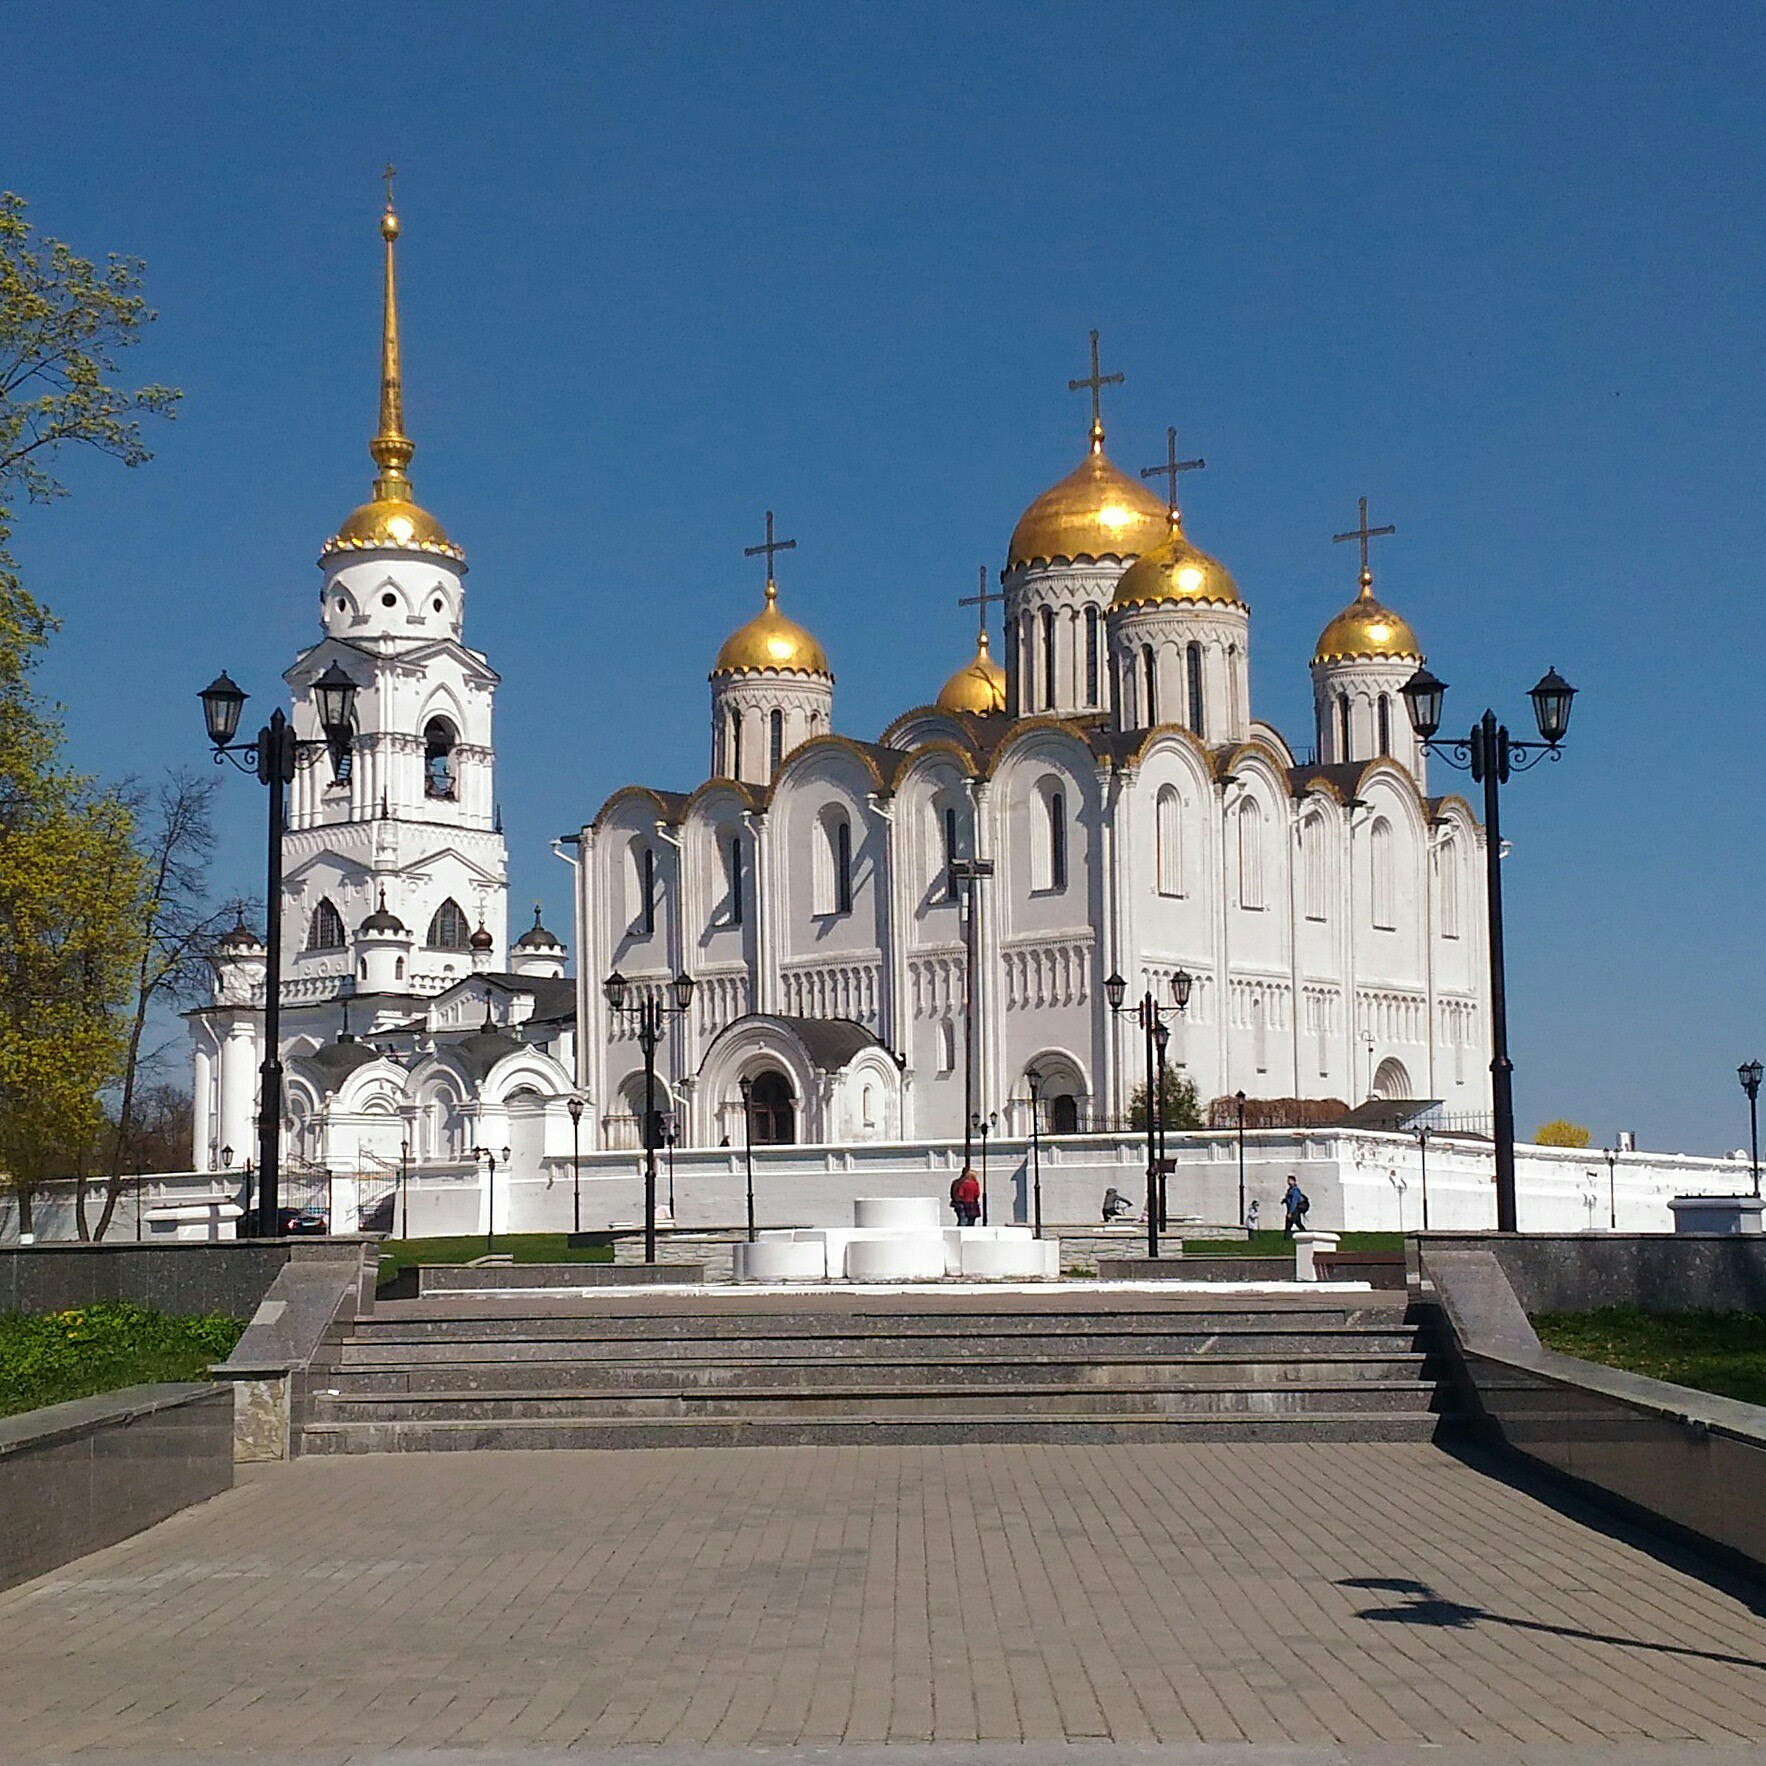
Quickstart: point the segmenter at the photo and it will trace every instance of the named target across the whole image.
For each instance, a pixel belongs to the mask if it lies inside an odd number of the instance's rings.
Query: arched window
[[[852,864],[851,823],[843,817],[836,822],[834,829],[834,881],[835,911],[841,914],[850,913],[852,906]]]
[[[950,1019],[939,1020],[937,1031],[937,1071],[942,1074],[948,1074],[954,1071],[956,1066],[956,1033],[954,1024]]]
[[[743,717],[740,709],[732,708],[729,715],[729,776],[740,780],[743,775]]]
[[[852,863],[851,824],[846,814],[831,808],[821,818],[819,838],[815,843],[813,889],[815,913],[823,917],[850,913],[852,905]]]
[[[1439,906],[1438,910],[1441,936],[1456,939],[1461,936],[1460,919],[1460,870],[1457,841],[1451,836],[1443,840],[1436,853],[1436,866]]]
[[[1307,919],[1321,922],[1327,919],[1327,871],[1325,841],[1325,826],[1322,816],[1308,815],[1301,823],[1301,856],[1303,883],[1303,911]]]
[[[1347,693],[1339,693],[1337,701],[1339,728],[1339,751],[1336,758],[1340,762],[1346,762],[1352,759],[1352,735],[1350,702]]]
[[[655,851],[648,843],[634,841],[633,850],[637,904],[637,912],[634,918],[635,929],[644,937],[654,935],[656,924]]]
[[[1263,814],[1260,803],[1255,797],[1248,796],[1240,803],[1238,815],[1239,896],[1241,908],[1255,911],[1265,909],[1264,847]]]
[[[769,779],[777,774],[783,758],[784,742],[784,721],[782,709],[771,711],[769,724],[770,738],[770,760]]]
[[[744,890],[742,842],[740,836],[732,835],[723,842],[723,849],[726,889],[724,924],[731,927],[742,926],[744,917]]]
[[[1319,698],[1315,703],[1315,759],[1322,763],[1325,759],[1325,755],[1328,730],[1328,719],[1325,702]]]
[[[1181,801],[1174,787],[1167,785],[1160,790],[1156,803],[1156,869],[1158,894],[1179,898],[1184,893],[1181,836]]]
[[[1395,926],[1393,830],[1389,822],[1382,818],[1373,822],[1369,838],[1371,877],[1371,918],[1375,928],[1391,929]]]
[[[942,833],[943,899],[948,902],[957,899],[958,887],[953,865],[959,856],[958,845],[958,816],[955,808],[948,806],[943,809],[941,820]]]
[[[454,800],[456,796],[456,778],[452,761],[456,740],[455,730],[446,719],[438,717],[430,720],[424,728],[425,758],[425,796],[431,799]]]
[[[1053,709],[1056,703],[1056,622],[1054,610],[1046,607],[1041,611],[1043,692],[1042,699],[1044,709]]]
[[[1012,686],[1022,693],[1021,681],[1023,677],[1022,660],[1019,654],[1019,624],[1015,615],[1006,617],[1004,628],[1004,655]]]
[[[1085,610],[1085,648],[1086,692],[1088,705],[1097,706],[1100,695],[1100,621],[1097,606],[1088,604]]]
[[[1383,757],[1391,755],[1391,702],[1389,694],[1381,693],[1377,703],[1377,720],[1378,754]]]
[[[1186,662],[1188,697],[1189,729],[1200,738],[1206,739],[1206,722],[1203,677],[1203,661],[1201,645],[1193,641],[1187,647]]]
[[[1144,727],[1151,728],[1159,722],[1157,694],[1157,675],[1155,654],[1152,645],[1143,646],[1142,660],[1145,686],[1145,708]]]
[[[307,949],[313,951],[343,949],[347,940],[340,912],[329,898],[324,898],[315,906],[309,922]]]
[[[457,903],[450,898],[442,903],[433,916],[426,937],[428,948],[457,951],[469,948],[470,927],[464,913]]]
[[[1039,891],[1058,892],[1067,887],[1067,822],[1064,792],[1051,781],[1039,789],[1037,810],[1033,812],[1033,830],[1039,837],[1033,840],[1033,888]]]
[[[749,1131],[752,1144],[759,1146],[774,1145],[790,1145],[795,1143],[795,1103],[788,1080],[776,1070],[768,1069],[755,1076],[751,1086],[749,1105]]]

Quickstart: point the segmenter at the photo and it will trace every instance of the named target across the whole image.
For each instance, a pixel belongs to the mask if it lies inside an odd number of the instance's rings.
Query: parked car
[[[305,1209],[285,1208],[279,1211],[279,1231],[285,1235],[326,1235],[329,1231],[328,1221],[324,1215]]]

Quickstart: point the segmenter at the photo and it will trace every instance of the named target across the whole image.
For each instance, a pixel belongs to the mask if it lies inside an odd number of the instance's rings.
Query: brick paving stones
[[[1766,1741],[1766,1593],[1579,1507],[1420,1444],[866,1447],[357,1456],[255,1468],[233,1492],[0,1598],[2,1759],[277,1757],[341,1763],[430,1748],[486,1759],[627,1746],[769,1748],[914,1746],[977,1743],[1290,1744],[1295,1760],[1447,1743],[1512,1760],[1654,1755],[1644,1743]]]

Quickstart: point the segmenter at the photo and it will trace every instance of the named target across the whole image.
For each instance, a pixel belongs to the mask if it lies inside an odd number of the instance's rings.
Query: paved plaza
[[[1569,1744],[1766,1739],[1766,1601],[1755,1585],[1728,1580],[1544,1490],[1504,1481],[1427,1445],[802,1448],[360,1456],[247,1469],[235,1491],[0,1598],[5,1758],[266,1756],[342,1762],[433,1748],[499,1757],[636,1744],[732,1747],[1004,1742],[1309,1744],[1308,1759],[1385,1744],[1484,1744],[1468,1757],[1547,1758]]]

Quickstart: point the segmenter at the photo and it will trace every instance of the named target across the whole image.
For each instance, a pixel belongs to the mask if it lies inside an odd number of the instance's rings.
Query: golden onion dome
[[[1040,561],[1134,557],[1145,552],[1165,536],[1167,512],[1165,502],[1113,465],[1103,451],[1101,433],[1095,429],[1089,453],[1074,471],[1038,496],[1022,514],[1009,543],[1008,569]]]
[[[322,547],[322,556],[348,550],[412,550],[444,555],[456,560],[464,560],[464,551],[452,542],[436,518],[403,496],[377,497],[355,509],[332,538]]]
[[[1331,620],[1321,635],[1313,659],[1314,665],[1360,659],[1395,659],[1421,663],[1424,659],[1418,640],[1408,621],[1373,598],[1371,571],[1362,569],[1360,591],[1355,601]]]
[[[987,633],[983,630],[979,635],[978,648],[974,658],[954,673],[942,687],[935,702],[937,709],[947,712],[987,715],[1004,711],[1006,707],[1006,680],[1004,668],[991,657]]]
[[[1180,520],[1162,508],[1165,536],[1143,553],[1119,578],[1112,600],[1112,610],[1123,610],[1159,604],[1243,605],[1233,577],[1219,562],[1193,546],[1183,534]]]
[[[777,610],[777,586],[770,579],[766,585],[766,602],[761,612],[730,635],[722,645],[711,673],[713,678],[733,674],[761,673],[817,675],[833,679],[825,651],[811,634]]]

